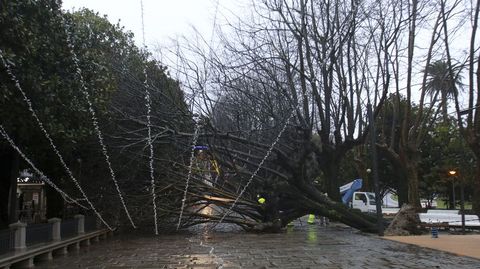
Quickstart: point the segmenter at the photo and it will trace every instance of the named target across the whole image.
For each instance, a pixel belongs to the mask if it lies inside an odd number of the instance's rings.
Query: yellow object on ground
[[[307,222],[309,224],[315,224],[315,215],[313,214],[309,214]]]
[[[264,204],[266,200],[264,199],[266,198],[261,197],[258,199],[258,203],[263,204]]]

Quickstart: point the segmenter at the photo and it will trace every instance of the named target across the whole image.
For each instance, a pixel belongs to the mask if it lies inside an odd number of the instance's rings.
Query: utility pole
[[[371,144],[373,176],[374,182],[375,193],[376,209],[377,223],[378,235],[383,236],[384,229],[383,224],[383,218],[382,213],[380,193],[378,173],[378,161],[376,147],[376,131],[374,118],[370,102],[367,106],[367,112],[369,120],[370,126],[370,135],[371,139],[370,144]]]

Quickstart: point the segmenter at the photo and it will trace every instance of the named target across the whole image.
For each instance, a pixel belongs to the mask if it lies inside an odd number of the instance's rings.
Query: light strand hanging
[[[27,96],[25,92],[21,87],[19,82],[13,73],[11,69],[10,65],[3,56],[3,52],[0,48],[0,59],[3,65],[5,66],[7,74],[11,77],[10,78],[14,83],[16,89],[20,92],[22,96],[37,124],[43,133],[46,139],[48,140],[51,147],[59,159],[62,166],[65,170],[80,192],[90,206],[90,207],[100,219],[103,219],[100,214],[96,209],[93,204],[88,198],[83,189],[78,182],[69,168],[66,164],[62,156],[57,148],[54,143],[51,137],[44,127],[43,123],[40,120],[37,114],[33,108],[31,100]]]
[[[0,125],[0,133],[4,138],[17,153],[25,160],[36,173],[40,176],[41,180],[45,182],[60,194],[64,200],[68,203],[74,203],[76,204],[83,209],[89,210],[88,209],[88,208],[78,202],[78,199],[74,199],[72,198],[62,190],[46,176],[45,175],[42,171],[37,168],[33,163],[20,149],[14,142],[7,133],[1,124]]]
[[[70,32],[68,31],[68,27],[63,16],[60,14],[63,24],[68,48],[73,60],[75,68],[75,72],[79,80],[81,93],[83,94],[86,100],[88,105],[88,109],[92,119],[92,123],[100,145],[112,179],[124,210],[133,228],[137,228],[130,214],[123,196],[120,189],[116,176],[111,164],[109,155],[106,146],[104,142],[103,135],[99,127],[98,120],[95,112],[93,108],[93,105],[84,80],[82,72],[79,65],[79,60],[74,50],[73,44],[71,40]]]
[[[145,41],[144,13],[143,0],[140,1],[141,7],[141,11],[142,33],[142,40],[146,61],[144,64],[143,69],[144,78],[145,98],[147,113],[146,117],[147,119],[147,131],[148,133],[147,140],[149,151],[149,160],[151,191],[153,207],[154,215],[154,226],[155,234],[158,235],[158,230],[157,209],[156,202],[155,183],[153,161],[154,163],[154,151],[152,139],[151,128],[151,97],[149,89],[148,80],[147,70],[148,56],[147,47]]]
[[[177,231],[180,227],[182,218],[188,191],[189,186],[189,182],[191,178],[192,174],[192,168],[195,157],[195,148],[199,135],[199,131],[201,127],[200,119],[194,116],[194,119],[196,122],[194,134],[192,141],[191,149],[190,162],[188,169],[188,174],[186,180],[184,192],[182,200],[182,203],[178,221],[177,226]]]
[[[235,206],[255,177],[258,173],[262,167],[267,158],[270,156],[275,146],[279,141],[282,135],[285,131],[290,121],[294,116],[296,111],[299,106],[300,102],[292,111],[285,123],[285,124],[267,151],[266,154],[259,164],[257,168],[251,176],[241,191],[232,204],[218,222],[213,226],[212,225],[212,229],[219,224],[221,224],[226,217],[230,214]]]

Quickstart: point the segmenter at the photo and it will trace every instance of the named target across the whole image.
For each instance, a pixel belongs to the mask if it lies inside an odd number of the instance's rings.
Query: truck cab
[[[366,212],[375,213],[376,211],[376,207],[375,194],[370,192],[354,192],[352,198],[352,200],[350,206],[353,208],[358,209],[362,212]]]
[[[358,191],[362,188],[362,179],[355,179],[355,180],[344,185],[340,187],[340,193],[342,196],[342,202],[346,205],[351,208],[359,209],[361,212],[374,213],[376,212],[376,203],[375,194],[371,192],[362,192]],[[391,215],[395,214],[399,211],[398,205],[398,201],[392,198],[392,193],[388,191],[384,198],[388,207],[382,207],[382,214]]]

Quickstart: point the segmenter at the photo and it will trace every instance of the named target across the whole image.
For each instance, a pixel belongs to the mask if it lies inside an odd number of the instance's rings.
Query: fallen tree
[[[339,176],[340,164],[349,150],[364,143],[368,134],[367,105],[373,105],[374,115],[378,114],[389,89],[391,63],[391,46],[407,22],[399,16],[388,16],[399,8],[405,12],[404,6],[389,0],[376,4],[354,1],[296,1],[288,2],[271,0],[252,4],[254,16],[236,25],[230,25],[228,34],[219,33],[219,49],[208,48],[209,44],[201,44],[201,37],[183,47],[188,52],[177,50],[180,66],[176,72],[184,75],[183,89],[192,97],[197,111],[203,114],[202,130],[199,143],[208,145],[210,157],[218,162],[221,172],[213,177],[211,196],[228,195],[228,199],[241,196],[238,200],[243,206],[231,208],[236,217],[226,217],[224,221],[237,223],[249,229],[259,222],[268,222],[275,226],[279,218],[282,226],[302,215],[313,213],[329,217],[365,231],[376,231],[375,221],[366,215],[350,209],[340,203],[339,186],[346,181]],[[234,202],[207,201],[202,204],[211,204],[228,211]],[[265,205],[256,204],[257,195],[267,196]],[[189,198],[206,190],[202,188],[188,191]],[[192,135],[171,130],[175,137],[192,137]],[[199,198],[186,204],[193,205],[203,200]],[[236,214],[249,216],[237,219]],[[276,135],[285,131],[280,138]]]

